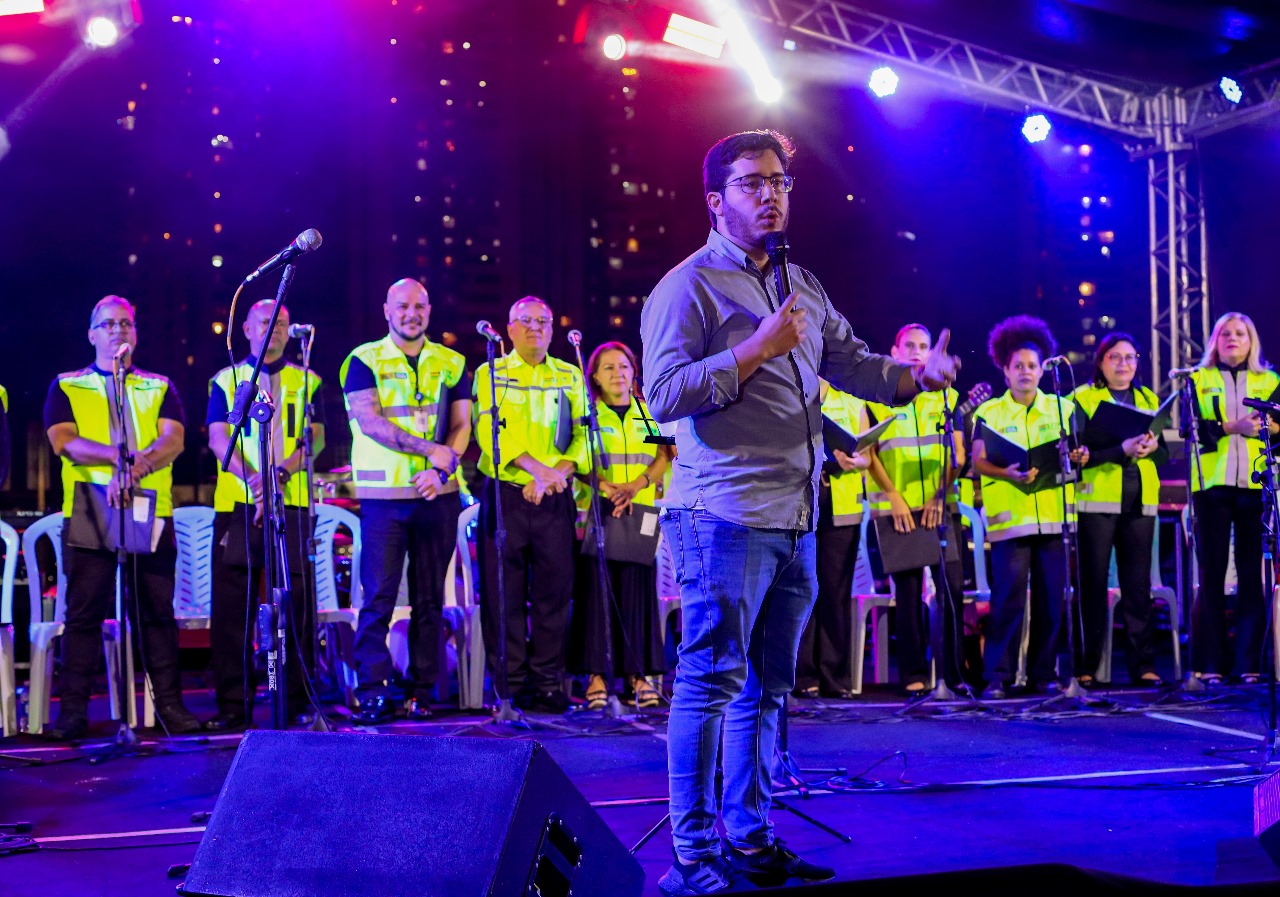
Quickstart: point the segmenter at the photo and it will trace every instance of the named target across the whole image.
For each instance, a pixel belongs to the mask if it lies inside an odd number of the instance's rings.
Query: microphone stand
[[[946,653],[945,646],[947,639],[946,625],[948,612],[953,630],[953,659],[961,691],[972,706],[980,706],[981,702],[975,697],[971,688],[964,681],[959,661],[962,645],[958,637],[962,610],[958,612],[947,571],[950,523],[947,513],[948,472],[955,466],[954,437],[955,430],[947,390],[943,388],[943,417],[937,428],[942,437],[942,460],[936,497],[942,504],[941,518],[935,528],[939,539],[939,562],[940,582],[935,582],[935,598],[930,621],[930,647],[935,663],[935,687],[930,693],[910,699],[906,706],[895,712],[895,716],[914,711],[929,703],[955,701],[958,696],[946,683],[944,664]]]
[[[1276,753],[1277,726],[1276,639],[1279,635],[1275,629],[1276,602],[1280,595],[1280,589],[1277,585],[1277,558],[1280,553],[1280,509],[1277,505],[1277,480],[1275,451],[1280,448],[1270,434],[1270,416],[1264,413],[1261,437],[1263,442],[1259,458],[1261,469],[1252,473],[1252,481],[1262,486],[1262,505],[1264,594],[1270,599],[1267,608],[1267,630],[1271,635],[1271,664],[1266,664],[1267,647],[1264,643],[1263,660],[1259,667],[1268,680],[1268,729],[1261,768],[1268,767]]]
[[[318,543],[315,536],[317,511],[316,506],[314,461],[315,457],[313,437],[311,426],[316,410],[311,400],[310,379],[310,361],[315,335],[313,328],[301,340],[303,359],[303,393],[302,442],[306,483],[307,535],[305,542],[307,560],[309,567],[304,578],[304,599],[310,609],[315,610],[314,575],[317,561]],[[312,625],[311,636],[313,644],[313,659],[320,657],[319,626]]]
[[[117,444],[117,479],[120,486],[118,494],[116,569],[120,598],[117,642],[114,651],[108,653],[106,661],[112,674],[108,679],[120,684],[114,691],[114,710],[118,715],[119,724],[112,744],[91,759],[94,764],[111,757],[140,753],[143,743],[129,722],[134,707],[132,655],[131,606],[135,590],[127,574],[126,557],[127,505],[132,502],[134,456],[129,452],[127,410],[125,396],[127,373],[119,356],[113,359],[112,377],[114,386],[113,405],[119,426]]]
[[[267,685],[272,707],[272,728],[286,730],[288,723],[286,675],[287,634],[292,624],[284,504],[276,469],[272,439],[275,398],[258,394],[257,385],[266,352],[259,351],[248,380],[239,384],[228,419],[234,429],[221,462],[223,471],[228,470],[232,454],[243,433],[246,416],[258,423],[260,469],[263,486],[264,565],[270,603],[258,607],[259,634],[267,659]],[[295,265],[287,264],[284,268],[266,329],[268,335],[274,331],[284,299],[295,273]]]
[[[590,459],[589,480],[591,500],[590,505],[596,554],[596,570],[599,610],[603,624],[604,676],[608,693],[604,710],[606,716],[617,719],[625,715],[612,685],[614,678],[613,646],[611,613],[615,603],[605,553],[606,539],[599,490],[599,468],[608,469],[609,461],[605,454],[595,403],[587,387],[587,373],[581,350],[581,336],[572,331],[569,336],[583,380],[583,391],[586,413],[583,421],[587,427]]]
[[[1069,659],[1069,675],[1067,685],[1055,695],[1028,709],[1035,710],[1059,701],[1070,700],[1084,706],[1103,703],[1089,698],[1087,691],[1081,686],[1075,672],[1077,653],[1077,636],[1083,634],[1082,628],[1077,632],[1079,607],[1077,603],[1079,591],[1076,579],[1078,573],[1076,533],[1068,508],[1067,487],[1078,479],[1070,457],[1074,433],[1068,431],[1062,409],[1061,389],[1059,365],[1052,366],[1053,392],[1058,412],[1060,429],[1058,441],[1059,467],[1059,492],[1063,519],[1061,532],[1063,551],[1064,581],[1064,598]]]
[[[493,723],[524,723],[523,714],[513,707],[508,690],[507,659],[507,598],[505,569],[506,529],[503,510],[500,473],[501,469],[500,430],[505,424],[499,414],[496,386],[496,342],[487,336],[486,344],[489,373],[490,413],[492,417],[492,426],[490,451],[493,464],[493,488],[495,523],[496,582],[498,596],[498,653],[494,686],[497,699]]]
[[[1197,575],[1187,584],[1182,562],[1177,565],[1176,581],[1182,606],[1185,610],[1188,636],[1187,653],[1190,661],[1182,686],[1183,692],[1205,692],[1206,687],[1203,681],[1194,674],[1195,606],[1199,600],[1198,520],[1194,502],[1193,470],[1200,484],[1204,483],[1201,463],[1199,435],[1201,421],[1196,385],[1191,376],[1185,376],[1181,388],[1181,402],[1182,409],[1180,433],[1184,441],[1184,457],[1186,465],[1185,483],[1187,522],[1183,537]]]

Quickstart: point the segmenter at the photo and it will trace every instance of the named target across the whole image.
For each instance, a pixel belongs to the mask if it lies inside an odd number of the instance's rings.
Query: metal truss
[[[1027,108],[1073,118],[1129,138],[1131,157],[1147,163],[1151,308],[1151,383],[1162,388],[1168,384],[1168,368],[1189,366],[1201,356],[1209,329],[1208,263],[1205,221],[1196,140],[1280,111],[1280,58],[1237,75],[1242,94],[1239,104],[1229,103],[1216,82],[1188,89],[1156,85],[1126,85],[1046,66],[903,23],[838,0],[739,0],[741,13],[789,32],[847,51],[890,61],[897,67],[941,77],[968,92],[1018,109]]]

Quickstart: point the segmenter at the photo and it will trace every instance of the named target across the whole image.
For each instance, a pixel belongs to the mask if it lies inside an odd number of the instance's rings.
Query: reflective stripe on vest
[[[1241,403],[1244,398],[1269,400],[1280,382],[1280,376],[1270,370],[1259,373],[1241,372],[1227,378],[1222,370],[1215,367],[1196,369],[1191,376],[1197,392],[1199,417],[1204,421],[1224,422],[1249,416],[1254,411]],[[1224,485],[1247,489],[1261,489],[1261,485],[1251,481],[1253,466],[1263,445],[1262,440],[1235,434],[1225,434],[1218,440],[1214,450],[1201,450],[1199,472],[1192,463],[1193,491]],[[1201,472],[1204,477],[1204,486],[1200,481]]]
[[[345,383],[351,360],[358,357],[376,377],[378,397],[384,418],[412,435],[438,443],[444,443],[448,430],[448,410],[440,407],[445,391],[458,385],[465,370],[465,360],[461,354],[428,340],[424,341],[415,370],[410,367],[406,356],[389,335],[380,340],[358,346],[344,361],[340,371],[340,380]],[[420,499],[412,481],[413,475],[433,467],[424,456],[400,452],[386,447],[362,433],[358,421],[350,413],[350,402],[343,390],[352,438],[351,468],[357,498],[377,499]],[[460,466],[442,492],[457,491],[462,474]]]
[[[988,526],[987,534],[991,542],[1031,535],[1061,533],[1063,520],[1062,489],[1056,486],[1028,494],[1006,481],[982,476],[980,488]],[[1031,407],[1020,405],[1007,390],[1002,396],[989,400],[975,411],[975,422],[981,420],[989,427],[1015,444],[1027,448],[1056,440],[1060,429],[1058,402],[1060,402],[1062,419],[1072,426],[1074,403],[1066,398],[1055,400],[1054,396],[1038,391]],[[1075,515],[1075,487],[1069,483],[1066,488],[1067,516]]]
[[[107,445],[112,443],[107,391],[107,377],[90,368],[59,375],[57,383],[70,402],[78,433],[81,437]],[[159,413],[168,390],[173,387],[166,377],[132,368],[126,375],[126,391],[130,417],[127,425],[133,432],[138,450],[144,450],[158,439]],[[76,483],[83,482],[107,485],[114,474],[114,465],[78,465],[64,454],[62,458],[63,515],[71,515]],[[171,464],[144,477],[136,485],[156,492],[156,517],[172,517],[172,468]]]
[[[563,460],[573,460],[578,474],[589,470],[588,446],[583,421],[586,411],[582,376],[578,367],[548,355],[540,365],[528,365],[514,350],[496,361],[497,369],[494,390],[504,426],[499,430],[499,447],[502,462],[501,481],[522,486],[532,481],[532,475],[510,462],[525,453],[551,467]],[[474,437],[482,452],[478,466],[484,476],[493,477],[490,370],[487,362],[477,369],[473,383],[473,409]]]
[[[1079,512],[1119,514],[1122,509],[1123,480],[1125,466],[1117,462],[1084,468],[1081,482],[1077,484],[1077,504]],[[1154,462],[1148,457],[1135,461],[1141,477],[1141,493],[1142,513],[1148,517],[1157,514],[1159,498],[1159,476]],[[1102,402],[1114,402],[1109,388],[1088,384],[1077,389],[1073,396],[1074,401],[1087,416],[1091,417]],[[1159,401],[1152,391],[1144,387],[1134,387],[1135,407],[1154,412],[1159,406]]]
[[[912,510],[920,510],[937,492],[944,456],[942,435],[939,428],[943,422],[943,396],[941,392],[919,393],[908,405],[892,407],[872,403],[868,406],[871,413],[878,421],[893,417],[894,421],[878,443],[879,459],[894,486]],[[871,504],[873,517],[888,516],[891,512],[887,494],[880,489],[873,479],[868,479],[868,500]],[[947,391],[947,404],[953,409],[959,396],[953,388]],[[954,488],[947,497],[948,504],[957,500]]]
[[[600,399],[596,403],[596,413],[600,428],[602,448],[609,467],[602,466],[597,470],[601,482],[624,483],[637,479],[656,458],[658,445],[643,442],[650,430],[640,412],[641,400],[633,398],[624,418],[620,419],[614,411]],[[638,504],[653,506],[657,499],[655,484],[650,484],[636,493],[632,501]],[[648,416],[647,405],[643,415]]]
[[[864,510],[865,479],[862,471],[844,471],[828,476],[831,488],[833,525],[841,527],[861,522]],[[829,386],[826,397],[821,405],[821,413],[849,432],[855,434],[865,429],[864,418],[865,401]]]
[[[305,413],[304,368],[288,361],[278,371],[281,395],[272,397],[282,408],[279,418],[283,429],[282,454],[276,462],[281,464],[299,447],[303,436],[301,426]],[[223,470],[219,464],[214,496],[214,510],[220,512],[232,510],[236,503],[247,504],[245,481],[234,474]],[[246,382],[252,374],[253,364],[244,361],[234,367],[225,367],[211,379],[210,392],[215,386],[221,389],[230,407],[235,398],[236,384]],[[261,472],[258,424],[247,418],[243,431],[243,438],[237,446],[246,465],[255,472]],[[305,507],[307,502],[306,475],[304,470],[293,474],[284,488],[284,501],[287,506]],[[322,382],[313,370],[305,376],[313,397]],[[259,375],[259,385],[265,388],[269,375],[265,365]]]

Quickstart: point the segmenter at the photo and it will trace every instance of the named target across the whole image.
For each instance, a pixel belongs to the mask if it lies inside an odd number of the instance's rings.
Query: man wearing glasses
[[[511,306],[507,331],[514,349],[496,361],[492,378],[496,395],[501,469],[495,470],[492,452],[494,412],[488,363],[477,369],[474,385],[477,441],[481,450],[480,471],[486,476],[481,495],[481,537],[479,545],[484,636],[499,700],[512,699],[515,706],[564,713],[569,703],[563,689],[566,635],[572,594],[575,506],[572,493],[573,474],[588,464],[583,379],[578,367],[548,355],[554,319],[548,304],[530,295]],[[501,692],[498,618],[501,612],[497,583],[498,563],[504,564],[506,629],[506,690]],[[504,555],[499,559],[495,542],[496,504],[500,500],[506,532]]]
[[[651,410],[659,423],[687,419],[677,431],[677,456],[662,527],[673,548],[681,592],[683,633],[668,729],[670,808],[676,861],[658,884],[664,895],[700,894],[730,889],[741,875],[757,886],[779,884],[791,877],[811,881],[833,878],[834,870],[805,861],[783,846],[768,819],[779,709],[793,686],[798,643],[817,594],[814,522],[822,452],[819,376],[853,396],[893,405],[905,404],[921,391],[944,388],[953,379],[958,362],[947,354],[947,330],[922,364],[907,365],[868,352],[810,272],[789,265],[792,293],[779,296],[765,246],[766,236],[785,231],[789,214],[791,140],[773,131],[751,131],[725,137],[708,151],[703,166],[704,191],[712,228],[706,245],[668,273],[652,292],[642,313],[643,367]],[[729,848],[721,852],[714,781],[723,727],[723,815]]]
[[[184,414],[178,395],[167,378],[131,366],[137,339],[134,306],[121,296],[107,296],[94,305],[88,338],[96,353],[92,366],[58,375],[50,386],[44,408],[44,424],[54,451],[62,460],[63,510],[63,565],[67,581],[59,719],[45,735],[52,740],[80,740],[89,733],[88,709],[93,681],[102,661],[102,623],[115,612],[117,553],[104,540],[84,537],[116,522],[114,513],[98,517],[103,507],[124,508],[130,519],[155,519],[150,551],[128,554],[125,563],[131,620],[142,630],[142,668],[150,679],[157,715],[170,735],[199,731],[201,724],[184,706],[181,695],[178,641],[173,605],[176,546],[172,521],[172,464],[184,447]],[[124,383],[123,424],[116,411],[117,368]],[[125,439],[130,463],[121,470],[119,445]]]
[[[410,691],[405,696],[404,709],[409,720],[421,720],[430,717],[429,697],[438,673],[439,637],[447,565],[454,549],[461,502],[459,459],[470,437],[470,402],[466,393],[464,357],[426,337],[431,307],[426,289],[417,281],[405,278],[390,286],[383,308],[389,335],[357,347],[341,365],[340,377],[352,433],[352,472],[362,517],[362,554],[359,574],[364,597],[354,641],[359,707],[352,720],[362,726],[388,722],[395,714],[390,685],[397,674],[386,642],[408,557]]]

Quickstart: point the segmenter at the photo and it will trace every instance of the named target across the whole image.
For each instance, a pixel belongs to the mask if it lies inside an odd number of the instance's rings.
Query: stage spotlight
[[[120,37],[120,30],[118,25],[108,17],[99,15],[89,19],[85,27],[85,40],[91,47],[102,48],[108,48],[115,45]]]
[[[608,59],[614,61],[621,60],[626,55],[627,49],[627,43],[625,37],[621,34],[617,33],[613,33],[606,36],[602,42],[602,51],[604,56]]]
[[[1224,97],[1233,104],[1239,104],[1242,98],[1242,90],[1238,82],[1232,78],[1225,76],[1220,79],[1219,86]]]
[[[869,88],[879,99],[895,93],[900,79],[890,67],[885,66],[876,69],[871,73],[868,83]]]
[[[761,76],[755,79],[755,91],[758,99],[765,103],[774,103],[781,99],[783,92],[783,87],[778,80],[765,73]]]
[[[1051,125],[1047,117],[1042,114],[1034,114],[1026,118],[1021,129],[1021,133],[1029,143],[1039,143],[1046,139],[1051,129]]]

